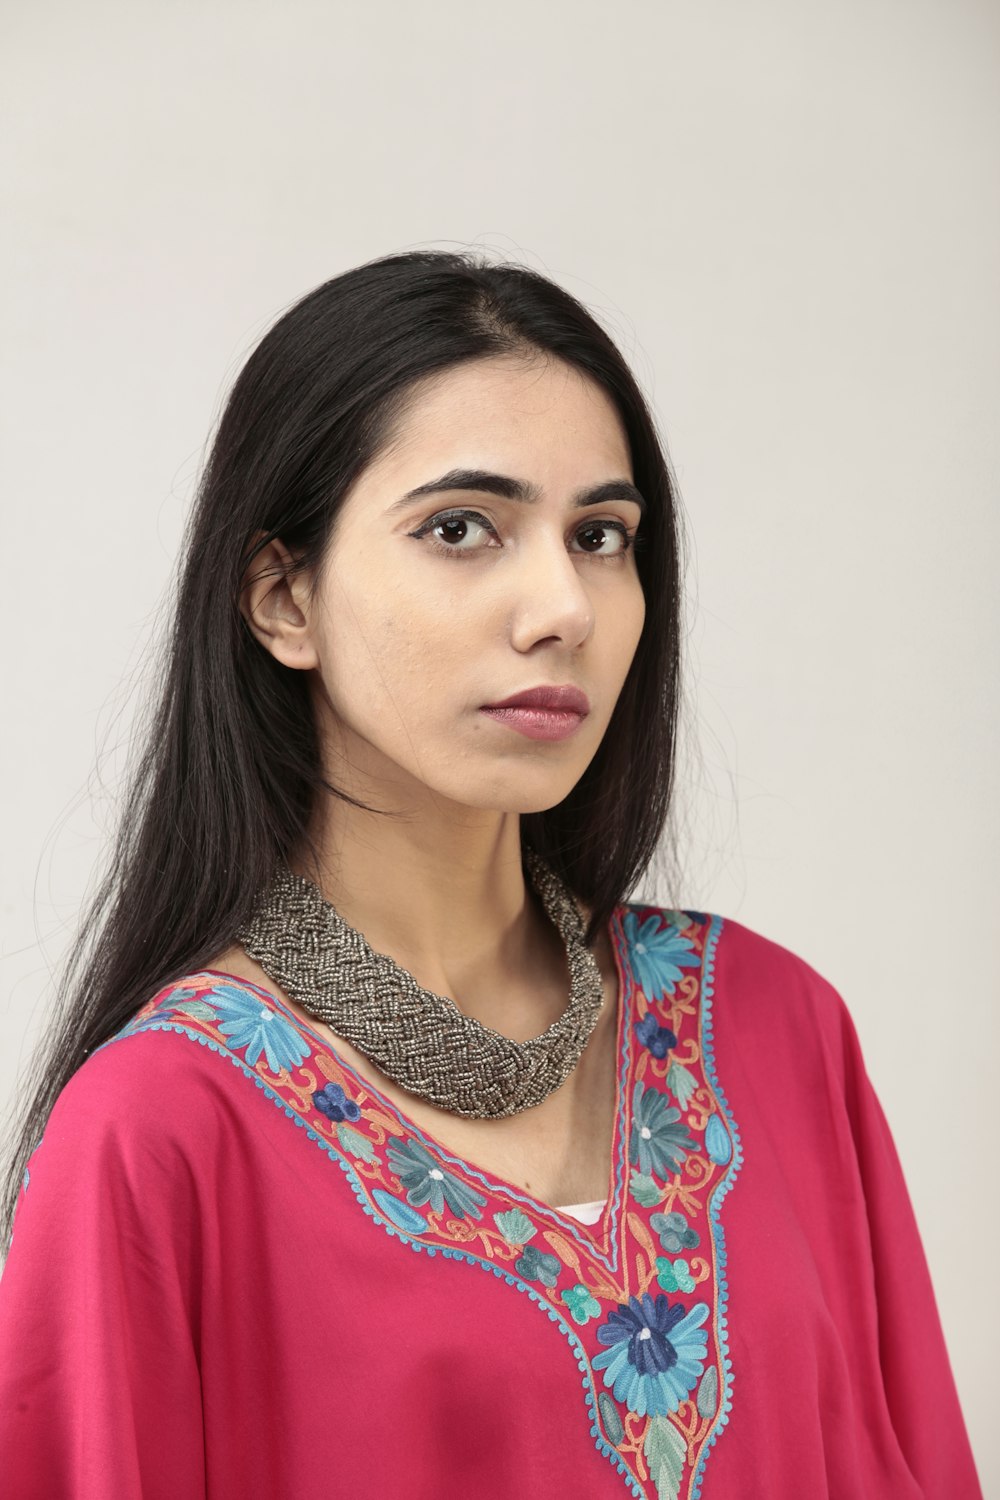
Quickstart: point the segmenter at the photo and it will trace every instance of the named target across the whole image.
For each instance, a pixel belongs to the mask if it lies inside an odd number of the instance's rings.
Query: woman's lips
[[[481,712],[529,738],[540,740],[563,740],[577,731],[585,716],[581,713],[520,705],[505,707],[484,707]]]
[[[589,701],[582,691],[570,685],[545,685],[517,693],[499,703],[484,706],[481,711],[498,721],[530,738],[542,740],[561,740],[571,735],[577,730],[589,711]]]

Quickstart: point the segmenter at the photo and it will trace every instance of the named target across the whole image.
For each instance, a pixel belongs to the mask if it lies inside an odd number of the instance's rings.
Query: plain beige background
[[[9,1097],[107,829],[156,609],[166,589],[204,442],[226,384],[274,315],[315,284],[368,258],[407,247],[476,245],[539,267],[588,303],[621,342],[654,404],[677,470],[692,537],[686,650],[692,726],[681,773],[685,904],[723,911],[793,948],[829,978],[848,1000],[908,1175],[986,1493],[1000,1494],[1000,1445],[995,1417],[997,919],[997,612],[1000,202],[1000,11],[976,0],[677,4],[439,0],[434,5],[172,2],[3,5],[3,195],[9,223],[0,252],[4,526],[3,957],[0,973],[0,1096]]]

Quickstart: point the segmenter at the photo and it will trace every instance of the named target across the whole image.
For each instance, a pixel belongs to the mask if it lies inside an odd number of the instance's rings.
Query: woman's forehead
[[[413,393],[393,425],[392,434],[357,483],[359,494],[398,488],[400,495],[454,469],[481,470],[509,476],[546,494],[550,484],[563,489],[614,477],[630,478],[631,466],[627,438],[617,408],[596,382],[562,361],[540,358],[529,365],[523,359],[501,358],[469,362],[430,377]]]

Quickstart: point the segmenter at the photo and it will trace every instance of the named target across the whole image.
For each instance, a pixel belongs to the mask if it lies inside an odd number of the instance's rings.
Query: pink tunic
[[[208,1500],[314,1496],[360,1500],[540,1500],[563,1495],[599,1500],[820,1500],[969,1500],[980,1495],[916,1226],[888,1128],[866,1075],[846,1008],[831,987],[796,956],[729,920],[635,904],[618,908],[610,927],[620,975],[617,1114],[606,1207],[590,1227],[446,1151],[263,990],[210,970],[164,988],[68,1082],[29,1165],[0,1292],[0,1488],[14,1500]]]

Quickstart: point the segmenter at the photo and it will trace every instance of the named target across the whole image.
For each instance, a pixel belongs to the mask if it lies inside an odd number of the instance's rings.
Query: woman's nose
[[[595,618],[593,603],[577,564],[561,537],[554,541],[539,540],[526,547],[518,562],[515,601],[512,614],[511,639],[516,649],[527,652],[542,641],[556,641],[572,649],[582,645],[593,631]]]

